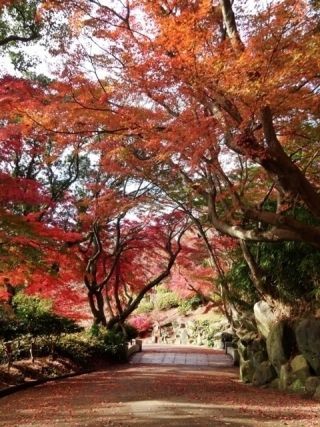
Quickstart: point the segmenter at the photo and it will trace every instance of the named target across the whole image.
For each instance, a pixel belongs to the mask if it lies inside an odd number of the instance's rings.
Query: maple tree
[[[314,136],[317,128],[317,56],[314,50],[319,37],[314,17],[307,3],[289,0],[281,3],[274,2],[266,9],[247,16],[240,13],[241,1],[232,6],[230,1],[222,1],[215,5],[207,1],[198,1],[189,5],[182,1],[128,3],[121,13],[97,2],[97,14],[83,24],[92,27],[92,37],[110,43],[117,37],[119,41],[117,48],[106,50],[115,55],[123,74],[118,100],[124,101],[125,93],[135,94],[136,101],[148,99],[151,107],[138,110],[122,104],[124,114],[129,111],[135,116],[128,125],[135,143],[126,144],[126,149],[141,160],[143,156],[157,164],[167,160],[174,173],[180,171],[195,193],[201,194],[208,199],[211,223],[215,228],[234,237],[247,240],[302,240],[318,246],[318,228],[305,223],[293,213],[296,205],[304,205],[315,219],[319,216],[319,199],[315,174],[317,163],[317,141]],[[136,17],[137,9],[153,23],[154,30],[146,35]],[[110,67],[110,55],[105,61],[97,54],[97,67]],[[226,167],[226,156],[233,160],[230,170]],[[276,202],[273,210],[265,207],[270,200]],[[251,194],[254,181],[256,194]],[[133,131],[132,121],[138,130]],[[144,122],[140,121],[143,110]],[[258,223],[265,224],[260,230]]]
[[[127,318],[138,306],[145,294],[168,277],[176,259],[181,250],[181,239],[189,224],[181,214],[163,215],[159,217],[140,218],[140,221],[125,220],[126,212],[121,212],[112,218],[98,217],[92,225],[88,240],[80,248],[81,257],[84,262],[84,283],[87,289],[89,304],[96,324],[101,324],[110,328],[117,323],[122,324]],[[108,321],[105,312],[105,302],[108,310]]]
[[[142,182],[149,186],[148,195],[155,205],[171,209],[178,208],[191,219],[206,249],[214,276],[219,276],[227,299],[230,288],[225,279],[226,261],[219,256],[219,233],[238,240],[256,286],[262,292],[257,258],[252,255],[252,242],[299,241],[319,247],[319,102],[319,32],[317,3],[300,0],[272,1],[265,7],[247,9],[245,2],[225,0],[213,2],[206,0],[187,2],[183,0],[106,2],[84,0],[21,2],[32,7],[35,14],[29,16],[42,34],[50,34],[50,15],[56,13],[69,16],[65,23],[67,37],[61,37],[53,50],[58,58],[60,71],[51,79],[4,77],[0,83],[1,138],[4,143],[0,153],[3,162],[11,161],[11,168],[2,171],[0,189],[5,205],[3,218],[9,215],[21,224],[30,223],[40,235],[53,227],[60,243],[68,240],[67,233],[76,232],[68,256],[76,258],[82,266],[68,272],[69,281],[84,275],[92,310],[97,323],[107,323],[104,311],[104,297],[110,302],[110,318],[122,319],[121,311],[126,313],[124,283],[133,290],[145,273],[138,271],[136,279],[128,278],[129,271],[135,269],[136,253],[127,249],[138,240],[140,249],[152,253],[156,246],[149,245],[154,228],[139,229],[138,224],[123,219],[132,206],[118,191],[124,180],[129,180],[135,188]],[[130,230],[136,230],[130,238],[126,250],[116,235],[130,236]],[[235,246],[227,239],[222,242],[227,250]],[[136,207],[145,205],[146,198],[134,201]],[[7,28],[2,35],[3,42],[12,34]],[[1,189],[9,183],[13,190],[11,194]],[[31,34],[23,33],[21,37],[34,38],[30,25]],[[157,232],[167,229],[168,223],[163,223]],[[192,268],[186,256],[184,269]]]
[[[108,54],[105,59],[97,55],[95,67],[110,69],[113,55],[118,63],[121,85],[116,98],[124,118],[127,110],[133,115],[127,129],[131,130],[130,139],[123,135],[119,152],[120,164],[125,159],[137,173],[154,182],[167,192],[169,184],[177,203],[183,203],[196,220],[208,213],[211,225],[220,232],[241,240],[243,252],[258,287],[257,266],[245,241],[267,241],[272,242],[285,240],[304,241],[319,248],[319,200],[317,172],[319,167],[318,114],[318,97],[319,65],[316,47],[319,42],[318,21],[313,9],[304,1],[271,2],[269,6],[253,12],[242,13],[242,2],[220,1],[213,5],[206,0],[188,4],[182,1],[164,2],[143,2],[127,3],[121,12],[101,5],[96,15],[85,23],[92,28],[92,35],[101,43]],[[134,94],[135,103],[143,103],[143,108],[138,111],[126,108],[127,93]],[[139,20],[135,19],[140,11],[143,17]],[[119,40],[117,46],[111,45],[115,39]],[[107,148],[109,143],[107,137],[104,142]],[[202,203],[202,214],[197,212]]]
[[[166,64],[184,88],[191,104],[170,123],[171,133],[180,129],[185,124],[180,117],[186,114],[186,119],[199,123],[191,136],[195,149],[193,162],[200,162],[203,180],[195,191],[202,191],[209,200],[208,205],[211,222],[219,231],[241,239],[250,240],[304,240],[318,246],[318,228],[300,221],[295,213],[299,204],[303,204],[314,218],[318,218],[319,198],[314,174],[317,163],[317,142],[311,134],[315,131],[318,117],[311,100],[316,100],[317,96],[314,92],[317,82],[316,66],[309,71],[301,68],[302,52],[304,64],[309,51],[314,61],[313,46],[318,36],[312,19],[305,21],[306,7],[303,3],[287,2],[272,5],[252,21],[248,41],[243,44],[230,2],[221,2],[221,10],[224,18],[225,38],[216,37],[211,46],[216,49],[221,45],[221,50],[214,54],[207,53],[202,38],[194,40],[191,36],[193,30],[189,25],[190,18],[200,23],[209,4],[203,1],[197,8],[184,9],[179,13],[171,13],[167,19],[159,18],[162,22],[168,19],[170,24],[163,24],[164,37],[169,40],[168,31],[174,32],[173,23],[179,24],[176,31],[185,41],[186,46],[175,48],[173,58],[166,59]],[[229,172],[221,160],[222,152],[238,155],[238,160]],[[212,28],[203,26],[203,39],[214,27],[212,22]],[[274,210],[267,206],[269,200],[276,200]],[[261,23],[268,19],[268,34]],[[192,42],[196,45],[194,56],[190,55]],[[295,101],[301,111],[299,116],[294,109]],[[199,54],[204,56],[203,61],[196,61]],[[300,158],[292,158],[298,149]],[[309,113],[314,119],[314,123],[310,124]],[[283,90],[287,95],[279,101]],[[196,63],[198,68],[195,75],[193,70]],[[206,135],[201,125],[208,128]],[[252,195],[252,186],[257,195]],[[191,117],[192,113],[196,115],[193,121]]]
[[[79,318],[78,310],[74,307],[81,303],[82,297],[74,283],[77,278],[76,260],[70,248],[83,238],[74,225],[76,207],[72,206],[75,199],[70,188],[77,180],[81,181],[86,162],[79,152],[82,142],[80,138],[69,142],[68,147],[59,145],[53,137],[38,129],[28,115],[29,110],[44,104],[47,96],[46,87],[51,80],[45,76],[39,76],[31,67],[35,65],[22,46],[34,43],[46,43],[50,37],[52,51],[56,46],[56,31],[61,28],[61,24],[53,24],[56,12],[60,13],[58,6],[38,1],[1,2],[0,23],[2,54],[9,54],[17,73],[13,76],[5,75],[0,79],[1,141],[1,151],[0,155],[1,169],[0,186],[2,207],[1,212],[1,278],[4,284],[2,295],[10,297],[16,286],[26,286],[29,293],[39,293],[53,299],[56,312]],[[74,269],[68,267],[72,258]],[[17,76],[19,71],[22,77]]]
[[[73,182],[78,173],[77,162],[71,154],[63,163],[64,154],[57,148],[54,154],[51,148],[52,141],[35,130],[35,128],[23,122],[19,110],[37,101],[43,93],[41,87],[20,78],[5,76],[0,83],[1,100],[0,104],[2,125],[0,146],[1,150],[0,156],[1,172],[0,181],[1,215],[1,280],[4,284],[3,296],[10,295],[7,291],[17,286],[27,286],[28,292],[40,293],[55,300],[55,308],[61,313],[76,315],[65,300],[65,296],[69,295],[70,301],[79,301],[77,293],[69,287],[71,278],[76,277],[68,268],[60,268],[60,264],[66,266],[72,256],[67,246],[82,237],[69,225],[70,215],[64,211],[71,204],[66,190]]]

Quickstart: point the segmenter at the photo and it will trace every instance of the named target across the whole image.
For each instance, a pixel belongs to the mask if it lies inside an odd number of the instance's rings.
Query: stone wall
[[[320,400],[320,318],[309,317],[296,319],[284,319],[277,321],[266,304],[261,302],[255,308],[256,321],[260,334],[259,338],[251,339],[239,339],[238,348],[240,359],[240,377],[243,382],[253,384],[257,386],[268,386],[286,391],[295,392],[308,395]]]
[[[223,348],[222,335],[226,333],[233,333],[226,319],[221,319],[215,322],[211,322],[207,321],[208,324],[206,328],[205,322],[194,320],[184,320],[182,321],[178,320],[161,325],[157,321],[155,324],[152,333],[152,343],[162,343],[180,345],[190,345],[207,346],[219,348]]]

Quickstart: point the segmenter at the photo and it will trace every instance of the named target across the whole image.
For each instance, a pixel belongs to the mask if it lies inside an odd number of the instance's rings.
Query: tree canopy
[[[7,66],[3,67],[0,83],[0,219],[1,257],[0,274],[7,286],[25,286],[28,292],[48,295],[56,302],[57,310],[74,316],[86,293],[95,322],[106,325],[124,321],[135,309],[146,292],[165,279],[191,287],[196,292],[209,286],[221,297],[226,313],[228,301],[246,298],[233,289],[229,271],[244,262],[254,290],[251,296],[276,299],[288,292],[301,295],[287,287],[286,271],[269,271],[270,251],[281,260],[289,257],[295,260],[307,293],[316,294],[319,274],[315,265],[320,250],[319,137],[320,34],[318,2],[303,0],[270,1],[265,6],[255,7],[242,0],[169,0],[163,1],[127,0],[104,1],[88,0],[48,1],[0,1],[0,47]],[[304,260],[313,250],[315,255],[310,274]],[[274,292],[272,286],[279,286],[280,292]],[[237,252],[242,260],[233,258]]]

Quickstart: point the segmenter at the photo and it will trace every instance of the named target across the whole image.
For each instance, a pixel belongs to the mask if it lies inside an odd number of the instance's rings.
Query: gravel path
[[[227,365],[222,366],[221,362],[223,353],[215,351],[196,351],[191,353],[199,360],[201,355],[216,356],[219,361],[218,366],[149,364],[140,363],[125,365],[35,387],[0,399],[0,426],[18,427],[33,426],[41,427],[48,426],[70,427],[77,426],[123,426],[149,427],[176,426],[186,427],[201,426],[288,426],[303,427],[320,426],[320,403],[296,396],[283,395],[279,392],[245,385],[239,382],[236,369],[230,366],[230,360],[226,359]],[[164,348],[162,352],[175,354],[172,348]],[[153,354],[156,349],[149,348],[146,354]],[[180,355],[185,353],[187,349],[180,349]]]

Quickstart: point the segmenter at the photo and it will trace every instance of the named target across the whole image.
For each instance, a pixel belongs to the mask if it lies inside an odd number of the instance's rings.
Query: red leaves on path
[[[142,426],[210,426],[236,425],[245,426],[319,426],[320,406],[317,402],[293,395],[283,395],[276,391],[256,388],[239,383],[236,370],[232,368],[224,369],[217,369],[193,367],[153,366],[140,365],[132,367],[127,365],[113,368],[30,389],[7,397],[0,400],[0,425],[19,426],[23,420],[23,426],[33,425],[104,426],[108,425],[121,426],[137,425]]]

